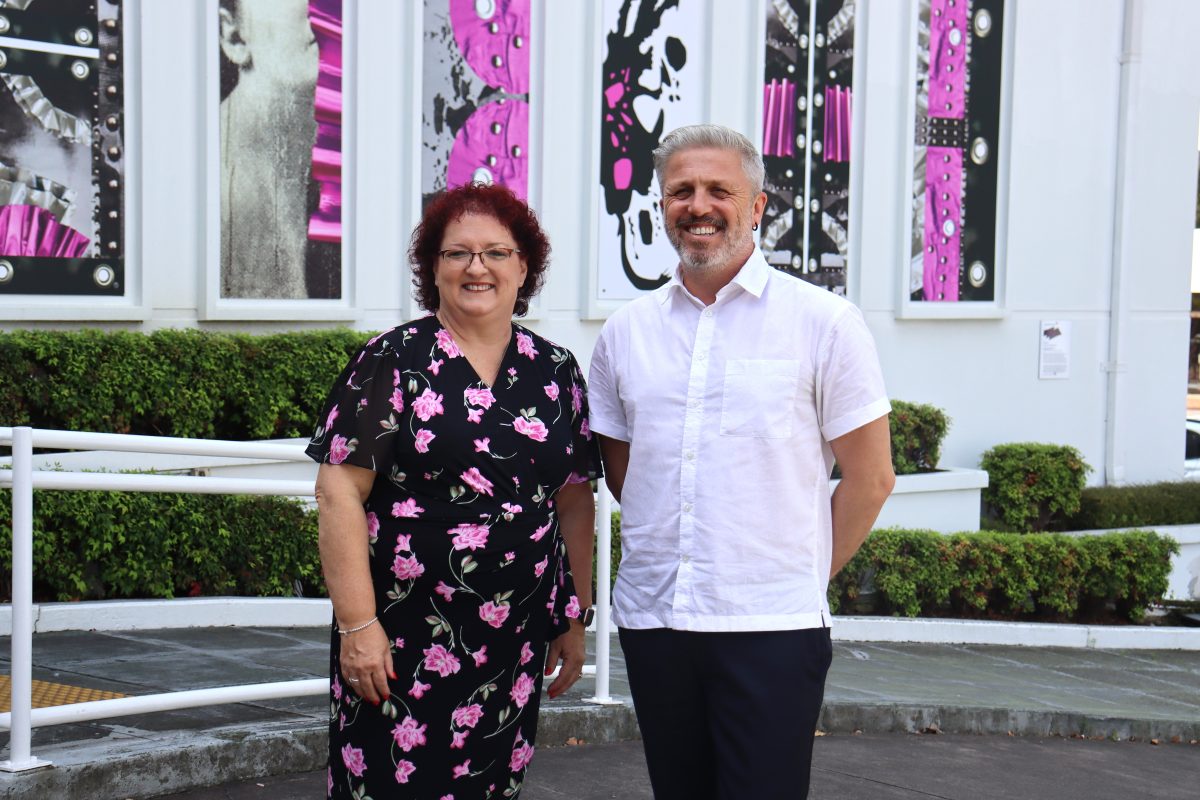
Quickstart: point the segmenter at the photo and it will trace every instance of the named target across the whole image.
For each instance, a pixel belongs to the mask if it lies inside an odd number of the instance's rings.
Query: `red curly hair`
[[[550,243],[531,208],[505,186],[471,183],[438,194],[426,208],[420,222],[413,232],[408,253],[413,272],[413,283],[416,297],[421,307],[430,312],[436,311],[440,304],[440,296],[435,281],[435,269],[445,230],[450,223],[469,213],[490,216],[505,226],[514,238],[527,266],[526,278],[518,291],[514,311],[515,316],[523,316],[528,312],[529,300],[539,292],[544,282],[544,273],[549,263]]]

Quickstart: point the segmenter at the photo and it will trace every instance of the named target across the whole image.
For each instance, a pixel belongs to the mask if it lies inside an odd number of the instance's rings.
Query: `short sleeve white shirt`
[[[622,558],[614,591],[613,619],[620,627],[718,631],[785,630],[829,626],[826,596],[832,553],[830,476],[834,458],[828,442],[880,417],[890,410],[874,343],[859,310],[844,299],[770,267],[757,247],[741,270],[708,307],[686,290],[677,273],[667,285],[622,307],[606,321],[593,353],[589,381],[590,429],[630,444],[630,460],[622,491]]]

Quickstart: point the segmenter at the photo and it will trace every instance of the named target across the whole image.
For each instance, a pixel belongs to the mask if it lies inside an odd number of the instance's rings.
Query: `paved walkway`
[[[1088,773],[1125,763],[1133,776],[1142,771],[1200,775],[1200,747],[1186,744],[1200,738],[1200,653],[1177,651],[1118,651],[954,645],[838,644],[828,682],[819,751],[832,753],[816,786],[832,786],[824,796],[903,797],[1036,797],[1042,793],[963,793],[975,774],[973,764],[991,763],[1016,786],[1038,774],[1022,760],[1047,752],[1045,777],[1053,776],[1054,748],[1075,747]],[[34,729],[33,755],[54,761],[54,768],[20,775],[0,775],[0,798],[34,797],[145,798],[264,775],[293,775],[300,785],[323,761],[327,701],[320,696],[209,707]],[[34,639],[35,680],[133,694],[325,676],[329,635],[322,629],[229,629],[40,633]],[[601,706],[586,703],[595,686],[587,677],[564,697],[543,703],[533,781],[526,797],[648,797],[643,774],[633,767],[628,785],[597,782],[621,765],[641,763],[638,746],[597,746],[637,738],[636,722],[629,705]],[[887,794],[889,762],[898,768],[918,758],[902,748],[927,747],[931,759],[955,763],[963,781],[946,785],[941,768],[928,770],[921,785],[894,780],[896,794]],[[629,695],[615,635],[612,693],[622,700]],[[984,733],[1004,737],[879,736],[936,731],[946,734]],[[223,789],[212,797],[290,797],[279,793],[237,795]],[[0,672],[7,672],[8,640],[0,637]],[[1082,734],[1107,741],[1040,740]],[[1130,739],[1160,739],[1161,747],[1120,741]],[[1176,796],[1137,792],[1093,796]],[[585,747],[558,747],[573,739],[590,743]],[[859,794],[835,794],[854,784]],[[566,761],[584,770],[577,779]],[[558,779],[551,764],[565,762]]]

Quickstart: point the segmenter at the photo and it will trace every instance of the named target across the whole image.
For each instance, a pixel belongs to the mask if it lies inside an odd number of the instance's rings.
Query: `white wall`
[[[859,130],[857,260],[848,279],[851,297],[862,306],[877,340],[892,396],[942,406],[954,418],[942,463],[974,467],[982,450],[998,442],[1025,440],[1073,443],[1096,469],[1091,482],[1167,479],[1181,475],[1192,235],[1200,100],[1200,49],[1192,40],[1200,25],[1200,2],[1181,0],[1008,0],[1012,42],[1006,258],[998,319],[915,319],[898,317],[907,252],[909,3],[901,0],[860,0]],[[206,199],[206,0],[140,0],[140,69],[133,84],[140,109],[140,281],[122,313],[93,309],[32,311],[18,298],[0,298],[0,326],[152,328],[178,326],[264,331],[347,325],[363,330],[385,328],[419,312],[410,302],[404,250],[419,205],[420,3],[416,0],[356,0],[353,29],[356,120],[353,135],[351,311],[345,320],[203,321]],[[553,265],[530,324],[587,360],[602,319],[589,319],[589,271],[596,245],[600,32],[594,1],[536,0],[532,150],[543,154],[531,171],[531,196],[554,243]],[[757,135],[760,126],[761,38],[765,0],[684,0],[709,18],[708,118]],[[1052,319],[1072,322],[1071,376],[1068,380],[1038,381],[1039,321]]]

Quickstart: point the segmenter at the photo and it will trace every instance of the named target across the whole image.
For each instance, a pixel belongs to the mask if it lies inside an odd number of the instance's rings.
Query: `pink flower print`
[[[579,602],[577,596],[571,595],[565,609],[565,613],[568,618],[577,619],[580,617],[581,613]]]
[[[343,436],[335,434],[332,440],[330,447],[329,459],[330,463],[335,465],[343,463],[348,456],[354,451],[357,440],[348,440]]]
[[[339,414],[339,409],[335,404],[330,410],[327,416],[325,427],[327,431],[333,424]]]
[[[432,359],[427,369],[435,376],[439,375],[440,369],[444,363],[444,359],[438,359],[434,360]]]
[[[331,691],[335,699],[340,701],[343,696],[343,688],[337,675],[335,675],[331,684]]]
[[[520,654],[520,664],[524,665],[533,659],[534,655],[531,647],[531,643],[527,641],[528,642],[523,643]]]
[[[453,767],[453,778],[455,779],[468,776],[470,772],[470,759],[466,759],[462,764]]]
[[[490,530],[490,526],[470,523],[463,523],[451,529],[447,533],[454,535],[453,544],[455,550],[469,549],[474,550],[482,548],[486,545]]]
[[[346,717],[344,712],[339,713],[339,730],[344,730],[346,722]]]
[[[375,512],[366,512],[366,517],[368,537],[371,542],[375,542],[377,540],[380,527],[379,519]]]
[[[534,568],[535,576],[540,578],[543,575],[544,571],[548,565],[548,556],[537,563]]]
[[[452,596],[456,589],[445,584],[444,581],[439,581],[435,591],[442,596],[448,602],[452,600]]]
[[[415,518],[425,511],[424,507],[418,507],[414,498],[409,498],[402,502],[393,502],[392,516],[398,518]]]
[[[484,644],[479,650],[472,653],[472,656],[475,662],[476,668],[480,667],[488,661],[488,658],[486,654],[487,648]]]
[[[454,726],[469,728],[474,728],[482,718],[483,714],[482,706],[477,703],[473,703],[467,706],[458,706],[452,713],[452,718]]]
[[[414,335],[418,333],[418,329],[415,327],[409,327],[406,331],[410,334],[414,334]]]
[[[454,731],[452,734],[452,738],[451,749],[463,749],[465,746],[465,742],[469,734],[469,731]]]
[[[327,770],[327,797],[331,797],[332,795],[334,783],[332,773],[331,766]]]
[[[439,415],[444,413],[442,402],[443,396],[434,392],[427,387],[423,392],[421,396],[412,401],[412,407],[415,414],[423,421],[428,421],[434,416]]]
[[[560,391],[556,382],[552,381],[549,385],[545,386],[544,390],[548,398],[553,401],[558,399]]]
[[[536,417],[527,420],[523,417],[518,417],[514,419],[514,427],[517,432],[539,442],[546,441],[548,431],[545,425]]]
[[[396,725],[393,730],[393,737],[396,745],[405,752],[409,752],[415,747],[426,744],[425,732],[428,725],[423,724],[419,725],[411,716],[406,716],[402,722]]]
[[[520,745],[515,747],[510,758],[510,770],[513,772],[520,772],[531,762],[535,748],[527,742],[522,741]]]
[[[425,655],[424,664],[425,669],[438,673],[440,677],[444,678],[459,671],[461,665],[459,659],[439,643],[431,647],[423,650]]]
[[[431,684],[422,683],[419,679],[414,679],[413,685],[408,692],[409,695],[416,699],[421,699],[424,693],[431,688]]]
[[[572,408],[575,413],[579,413],[582,409],[582,403],[583,393],[581,387],[576,383],[572,383],[570,391],[572,396]]]
[[[398,783],[407,784],[409,777],[416,768],[412,762],[404,759],[400,759],[397,764],[395,778]]]
[[[494,396],[489,388],[469,388],[465,390],[464,394],[468,404],[478,406],[483,409],[488,409],[495,401]]]
[[[393,369],[393,386],[396,387],[400,386],[401,380],[401,372],[397,369]]]
[[[480,606],[479,617],[494,628],[498,629],[502,627],[509,614],[510,609],[509,605],[502,603],[498,605],[489,600]]]
[[[490,452],[490,437],[486,437],[481,439],[474,439],[473,441],[475,448],[475,452],[479,452],[486,453]]]
[[[410,541],[411,541],[411,534],[406,535],[397,535],[397,543],[394,551],[395,553],[406,552],[412,552]]]
[[[508,503],[501,503],[501,507],[507,512],[513,514],[521,513],[523,509],[521,505]]]
[[[394,640],[394,647],[397,649],[403,649],[405,645],[405,639],[399,637]]]
[[[415,556],[407,556],[397,555],[394,560],[392,571],[399,580],[406,580],[415,579],[424,573],[425,569]]]
[[[514,367],[510,367],[507,371],[507,373],[510,377],[515,378],[517,373],[517,371]]]
[[[467,414],[467,421],[473,423],[479,424],[482,418],[483,410],[481,409],[469,408]]]
[[[398,414],[404,412],[404,399],[402,391],[398,388],[395,388],[390,399],[390,403],[396,413]]]
[[[538,353],[534,346],[533,339],[527,334],[519,332],[516,334],[517,344],[517,348],[519,353],[526,356],[532,360]]]
[[[509,551],[505,553],[505,559],[510,562],[515,560],[515,551]]]
[[[523,708],[527,703],[534,688],[534,680],[526,673],[521,673],[517,678],[510,692],[510,697],[519,708]]]
[[[536,529],[534,533],[529,536],[534,542],[539,541],[552,526],[554,520],[550,520],[544,525]]]
[[[429,443],[437,436],[427,429],[419,429],[415,435],[415,439],[414,446],[417,452],[426,454],[429,450]]]
[[[460,478],[474,491],[480,494],[493,495],[493,483],[483,476],[477,467],[473,467],[460,474]]]
[[[448,358],[454,358],[462,355],[461,351],[450,333],[443,328],[437,332],[436,336],[437,346],[445,353]]]
[[[583,435],[585,439],[590,441],[591,437],[591,433],[590,428],[589,421],[586,417],[581,421],[580,430],[581,435]]]
[[[356,777],[361,777],[366,768],[363,752],[361,749],[352,747],[350,744],[346,744],[342,749],[341,753],[345,767]]]

